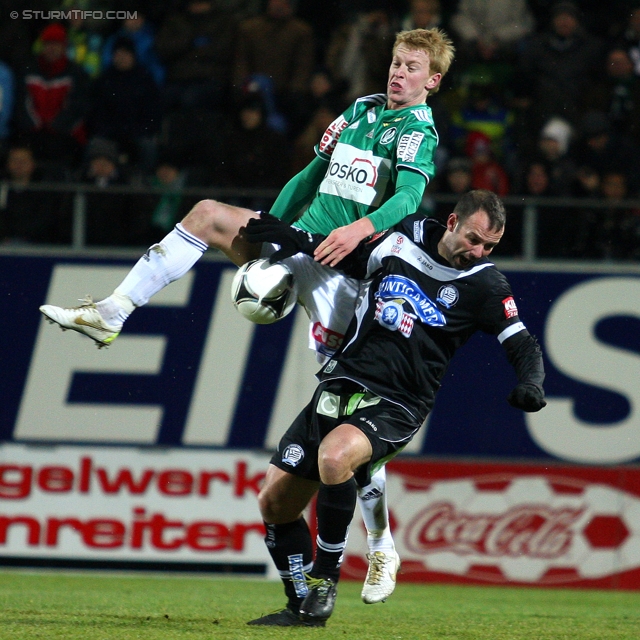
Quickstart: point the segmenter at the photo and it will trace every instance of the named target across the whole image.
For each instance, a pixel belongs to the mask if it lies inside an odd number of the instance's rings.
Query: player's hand
[[[257,243],[267,242],[277,244],[281,248],[269,257],[269,262],[272,264],[301,252],[313,255],[313,251],[320,242],[320,238],[316,238],[311,234],[291,226],[269,213],[261,212],[260,218],[251,218],[244,229],[243,235],[248,242]]]
[[[512,391],[507,398],[508,403],[515,408],[520,409],[526,412],[536,412],[545,407],[547,403],[544,399],[544,392],[542,388],[537,385],[530,383],[519,383]]]
[[[375,233],[374,225],[366,218],[362,218],[350,224],[333,230],[321,244],[317,248],[314,253],[314,258],[323,265],[327,265],[333,267],[338,264],[341,260],[355,249],[361,241]]]

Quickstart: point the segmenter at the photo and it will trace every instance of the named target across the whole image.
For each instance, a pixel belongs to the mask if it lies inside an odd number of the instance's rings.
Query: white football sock
[[[395,548],[389,524],[389,518],[387,506],[386,487],[386,475],[384,465],[372,476],[370,485],[358,489],[358,502],[367,532],[367,542],[370,554],[376,551],[390,552]]]
[[[179,222],[174,229],[159,243],[151,246],[147,252],[138,261],[112,295],[95,304],[105,320],[111,324],[122,324],[134,309],[147,303],[150,298],[170,283],[186,274],[200,258],[207,248],[207,244],[186,230]]]
[[[135,306],[129,297],[115,292],[112,295],[96,303],[96,308],[106,323],[112,326],[121,326],[126,320],[135,308]]]

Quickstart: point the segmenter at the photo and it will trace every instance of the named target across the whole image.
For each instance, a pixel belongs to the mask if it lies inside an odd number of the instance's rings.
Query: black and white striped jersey
[[[409,216],[357,257],[353,257],[345,270],[358,277],[367,276],[371,281],[346,335],[341,350],[326,364],[318,375],[321,380],[346,377],[359,383],[374,393],[400,404],[420,419],[424,419],[432,407],[442,378],[450,361],[457,349],[479,330],[496,336],[505,349],[520,381],[541,385],[544,377],[541,350],[520,319],[509,283],[491,261],[484,259],[465,271],[453,268],[437,253],[437,245],[445,230],[443,225],[431,218],[415,215]]]

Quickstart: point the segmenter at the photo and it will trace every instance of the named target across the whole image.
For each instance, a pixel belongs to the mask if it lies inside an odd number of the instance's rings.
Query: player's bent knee
[[[212,223],[222,210],[222,204],[216,201],[210,199],[206,199],[198,202],[194,205],[185,217],[182,224]]]
[[[350,461],[350,456],[343,451],[330,449],[321,452],[318,462],[321,479],[324,484],[336,484],[347,481],[352,475],[352,471]]]
[[[257,215],[253,211],[225,204],[214,200],[209,199],[198,201],[183,220],[182,223],[185,229],[206,243],[210,247],[218,249],[224,252],[237,264],[242,264],[246,257],[245,241],[242,245],[242,251],[238,250],[239,235],[240,229],[245,226],[250,217]],[[242,254],[237,260],[235,254]]]

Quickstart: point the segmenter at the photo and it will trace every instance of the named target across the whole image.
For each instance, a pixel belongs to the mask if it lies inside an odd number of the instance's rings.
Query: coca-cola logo
[[[463,555],[470,554],[493,557],[508,557],[557,558],[563,556],[569,548],[575,533],[572,526],[585,511],[584,507],[555,509],[539,504],[527,504],[515,506],[499,514],[469,513],[458,511],[452,502],[437,502],[417,514],[409,524],[405,535],[407,548],[416,554],[448,551]]]

